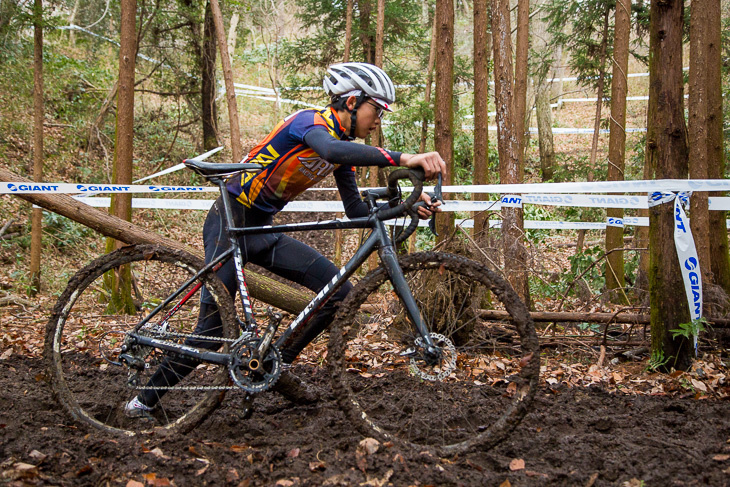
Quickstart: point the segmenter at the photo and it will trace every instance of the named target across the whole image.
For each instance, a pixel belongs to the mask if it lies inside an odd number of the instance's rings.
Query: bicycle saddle
[[[243,171],[255,172],[264,168],[261,164],[253,163],[212,163],[194,159],[187,159],[183,161],[186,167],[207,178],[224,176]]]

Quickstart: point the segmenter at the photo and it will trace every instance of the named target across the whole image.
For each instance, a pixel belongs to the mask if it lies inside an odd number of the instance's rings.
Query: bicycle
[[[225,180],[239,171],[260,171],[260,164],[219,164],[190,158],[185,165],[219,187],[225,212],[225,230],[232,247],[208,264],[188,253],[154,245],[137,245],[123,248],[98,258],[74,275],[54,308],[46,330],[45,354],[53,393],[75,420],[109,432],[131,435],[151,432],[186,433],[210,416],[229,389],[244,391],[243,407],[250,411],[254,395],[272,388],[281,373],[280,345],[377,250],[382,264],[359,281],[341,305],[330,329],[327,363],[337,401],[355,427],[364,434],[411,447],[424,448],[451,454],[479,446],[492,446],[505,437],[522,419],[536,391],[539,369],[538,340],[528,310],[507,282],[485,266],[460,256],[437,252],[417,253],[399,257],[395,249],[418,227],[417,201],[422,191],[423,171],[397,169],[390,174],[387,187],[362,192],[371,214],[363,218],[245,228],[234,226]],[[275,339],[283,315],[268,308],[266,326],[259,326],[247,289],[237,236],[254,234],[369,227],[371,233],[337,275]],[[145,385],[162,360],[194,359],[196,364],[189,375],[175,387],[157,387],[167,393],[154,414],[154,423],[126,418],[122,412],[124,403]],[[222,315],[222,329],[209,335],[192,335],[198,316],[198,300],[191,299],[204,284],[212,294]],[[230,259],[235,261],[242,312],[238,314],[234,301],[214,272]],[[491,326],[478,313],[496,297],[513,318],[510,322]],[[384,222],[397,217],[410,218],[410,223],[392,236]],[[413,184],[413,192],[403,201],[398,181],[406,178]],[[488,380],[488,372],[496,366],[503,376],[500,380]],[[434,196],[440,198],[440,180]]]

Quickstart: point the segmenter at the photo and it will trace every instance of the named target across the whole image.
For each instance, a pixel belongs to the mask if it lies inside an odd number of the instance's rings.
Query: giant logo
[[[699,273],[695,271],[698,267],[698,260],[694,257],[690,257],[684,261],[685,268],[690,271],[688,275],[692,297],[692,305],[694,308],[693,316],[700,316],[702,304],[701,301],[701,293],[700,289],[701,283]]]

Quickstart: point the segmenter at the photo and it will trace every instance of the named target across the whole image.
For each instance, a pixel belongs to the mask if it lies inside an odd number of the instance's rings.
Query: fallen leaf
[[[233,468],[231,468],[227,471],[226,478],[226,479],[228,483],[232,483],[240,478],[237,470]]]
[[[521,470],[525,469],[525,463],[524,459],[522,459],[516,458],[511,461],[509,465],[510,470],[513,471]]]
[[[719,454],[714,456],[713,455],[713,460],[720,461],[725,461],[729,459],[730,459],[730,455],[726,454]]]
[[[138,481],[134,480],[129,480],[126,485],[126,487],[144,487],[144,484]]]
[[[315,461],[317,462],[311,462],[309,463],[309,467],[310,471],[314,472],[318,471],[322,471],[326,469],[326,465],[324,462],[320,461]]]
[[[91,466],[87,464],[81,468],[76,472],[76,476],[79,477],[90,474],[93,470]]]
[[[503,483],[501,483],[499,487],[511,487],[511,484],[507,478]]]
[[[529,363],[533,356],[533,353],[531,353],[521,359],[519,363],[519,365],[521,368],[525,367]]]
[[[0,360],[5,360],[9,359],[12,355],[13,351],[10,348],[8,349],[0,355]]]
[[[246,445],[233,445],[229,448],[233,451],[236,452],[242,452],[246,451],[249,447]]]
[[[281,480],[277,481],[275,485],[281,487],[292,487],[294,484],[294,482],[290,480],[284,479],[279,479]]]
[[[29,455],[31,458],[39,462],[42,462],[48,456],[42,453],[37,450],[32,450]]]
[[[360,449],[367,454],[371,455],[377,452],[379,448],[380,444],[377,439],[371,438],[367,438],[362,440],[359,444],[358,449]]]
[[[162,450],[158,447],[157,447],[153,449],[148,452],[150,453],[157,457],[162,459],[169,460],[170,458],[171,457],[165,455]]]
[[[707,386],[702,382],[698,380],[691,378],[691,382],[694,387],[698,390],[703,392],[707,392]]]
[[[288,458],[296,458],[298,457],[300,453],[300,449],[298,448],[294,448],[288,452],[287,455]]]

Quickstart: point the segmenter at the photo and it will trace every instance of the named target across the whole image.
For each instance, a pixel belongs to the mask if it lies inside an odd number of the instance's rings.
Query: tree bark
[[[489,124],[488,109],[489,67],[488,11],[489,5],[488,0],[474,0],[473,11],[473,20],[474,30],[473,34],[474,84],[474,155],[473,159],[474,169],[473,184],[478,185],[487,184],[489,180],[489,171],[488,129]],[[474,215],[474,236],[480,236],[487,228],[487,215],[482,212]],[[490,198],[488,194],[475,194],[471,197],[477,201],[484,201]]]
[[[707,52],[706,60],[707,80],[708,115],[707,139],[708,147],[708,177],[715,179],[721,179],[725,177],[725,166],[723,130],[723,104],[721,70],[722,66],[721,49],[721,27],[722,19],[720,2],[717,0],[704,2],[708,18],[706,30]],[[730,255],[727,232],[718,230],[726,228],[726,211],[711,211],[709,215],[710,221],[710,228],[719,229],[710,235],[711,270],[713,277],[713,282],[723,288],[730,295]],[[725,196],[725,193],[711,193],[710,196]]]
[[[221,62],[226,91],[226,95],[231,133],[231,143],[233,158],[233,163],[239,163],[244,157],[240,132],[240,128],[236,98],[235,91],[233,84],[233,77],[230,59],[227,52],[227,45],[222,15],[218,0],[210,0],[211,10],[215,27],[215,31],[219,50],[221,54]]]
[[[514,94],[513,87],[511,34],[509,11],[509,0],[497,0],[493,3],[492,16],[492,25],[495,89],[498,148],[500,163],[500,183],[521,183],[522,176],[519,171],[519,146],[514,118]],[[505,273],[509,282],[529,308],[530,300],[526,264],[526,253],[522,240],[523,234],[521,214],[514,208],[502,208],[502,233],[505,264]]]
[[[535,89],[536,99],[536,114],[538,130],[538,140],[540,157],[541,175],[542,181],[545,182],[553,179],[554,175],[555,161],[555,155],[552,130],[552,109],[550,105],[550,85],[543,80],[540,84],[537,84]]]
[[[365,62],[374,63],[374,40],[370,33],[370,29],[372,5],[372,0],[358,0],[360,27],[360,39],[363,50],[363,58]]]
[[[343,62],[350,62],[350,55],[352,40],[352,24],[353,16],[354,0],[347,0],[346,9],[346,21],[345,44],[344,49]]]
[[[630,20],[631,0],[617,0],[616,4],[611,95],[611,106],[608,169],[607,175],[609,181],[617,181],[624,180],[626,131],[625,133],[628,59],[631,27]],[[609,254],[606,261],[606,268],[604,274],[606,278],[606,286],[608,290],[623,288],[625,284],[623,251],[617,251]],[[606,252],[623,247],[623,227],[606,226]],[[623,218],[623,209],[608,208],[607,217]]]
[[[693,179],[708,179],[708,150],[709,101],[707,94],[708,85],[707,78],[707,56],[708,52],[707,31],[709,19],[707,15],[708,4],[716,0],[693,0],[691,4],[690,30],[688,129],[689,143],[689,176]],[[712,282],[710,255],[710,241],[708,196],[708,192],[693,192],[690,201],[690,224],[699,260],[704,282]]]
[[[119,59],[119,71],[117,95],[117,110],[115,144],[115,151],[112,179],[113,184],[131,184],[133,169],[134,113],[134,90],[137,43],[136,16],[137,4],[136,0],[122,0],[121,6],[120,42]],[[131,194],[113,194],[111,198],[111,214],[127,221],[131,221]],[[107,242],[107,252],[120,247],[122,242],[113,242],[110,238]]]
[[[424,96],[424,101],[426,106],[430,106],[431,100],[433,76],[433,72],[435,63],[437,33],[437,20],[435,14],[434,16],[432,26],[432,30],[428,63],[426,84]],[[421,136],[419,148],[419,153],[424,153],[426,149],[428,122],[428,118],[424,116],[421,127]]]
[[[453,108],[454,68],[454,5],[453,0],[437,0],[435,14],[437,27],[435,82],[436,86],[435,95],[435,120],[434,141],[435,149],[441,156],[446,163],[446,173],[443,179],[443,185],[453,184]],[[439,241],[451,233],[453,226],[453,213],[443,213],[437,217],[437,227],[439,235]]]
[[[180,242],[157,234],[145,228],[126,221],[80,202],[67,195],[39,194],[17,194],[19,198],[80,223],[108,237],[114,238],[127,244],[158,244],[189,252],[202,258],[202,253]],[[312,296],[310,293],[300,291],[249,270],[246,274],[247,283],[251,296],[290,313],[299,313],[308,303]],[[19,176],[0,166],[0,181],[28,183],[32,181]]]
[[[44,108],[43,81],[43,7],[42,0],[34,0],[34,88],[33,92],[34,114],[33,147],[33,180],[43,182],[44,140],[43,136]],[[41,282],[42,227],[42,209],[33,207],[31,219],[30,277],[30,286],[27,293],[34,295],[40,290]]]
[[[374,65],[382,68],[383,64],[384,50],[384,35],[385,13],[385,0],[377,0],[376,36]]]
[[[211,150],[219,145],[218,136],[218,118],[216,101],[216,57],[217,53],[216,44],[216,34],[210,2],[208,0],[205,9],[203,37],[202,60],[201,104],[202,108],[203,144],[206,151]]]
[[[237,35],[237,28],[240,18],[238,12],[234,12],[231,17],[228,33],[227,40],[227,51],[229,58],[233,57],[236,45]]]
[[[682,56],[683,0],[652,0],[650,12],[650,81],[648,115],[647,158],[651,160],[650,165],[656,168],[656,178],[685,179],[688,173],[687,129],[684,118]],[[652,347],[652,355],[656,361],[666,361],[665,369],[674,368],[685,371],[691,363],[693,348],[691,341],[684,338],[673,339],[670,331],[679,328],[679,324],[689,322],[690,317],[673,237],[674,231],[674,205],[665,203],[649,209],[650,226],[649,231],[649,277]]]
[[[515,128],[518,144],[518,169],[520,181],[524,178],[526,137],[525,120],[526,122],[527,86],[528,56],[529,42],[529,0],[518,0],[517,10],[517,28],[515,52],[515,59],[514,118]]]

